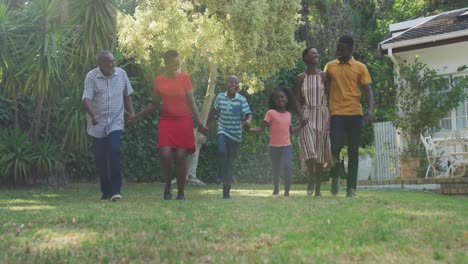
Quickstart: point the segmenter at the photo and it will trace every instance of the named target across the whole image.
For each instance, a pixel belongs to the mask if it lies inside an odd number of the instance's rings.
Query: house
[[[440,14],[397,23],[390,25],[391,37],[378,44],[380,54],[389,58],[393,62],[395,74],[399,75],[399,65],[406,63],[413,63],[416,58],[421,62],[436,70],[440,77],[437,81],[448,90],[456,82],[468,77],[468,7],[460,9],[444,12]],[[393,137],[389,131],[395,131],[392,125],[391,129],[386,127],[386,132],[378,132],[386,137],[379,142],[376,138],[377,157],[383,157],[381,161],[377,160],[376,175],[386,175],[384,179],[401,176],[403,171],[401,161],[395,157],[395,148],[402,149],[403,143],[400,136]],[[440,127],[432,131],[435,139],[447,142],[449,138],[468,138],[468,99],[451,111],[446,117],[439,121]],[[444,151],[448,152],[465,151],[468,145],[455,142],[454,145],[445,145]],[[392,173],[386,173],[387,167],[395,168]],[[387,144],[392,141],[391,148],[378,146]],[[450,165],[446,159],[446,168]]]
[[[396,71],[399,64],[408,62],[412,63],[417,56],[419,61],[434,69],[439,73],[441,78],[439,81],[448,89],[455,83],[462,78],[468,78],[468,8],[464,8],[445,12],[438,15],[401,22],[390,25],[391,37],[379,43],[379,51],[381,55],[389,57],[393,63]],[[440,121],[440,128],[435,137],[443,137],[454,131],[468,136],[468,101],[465,101]]]

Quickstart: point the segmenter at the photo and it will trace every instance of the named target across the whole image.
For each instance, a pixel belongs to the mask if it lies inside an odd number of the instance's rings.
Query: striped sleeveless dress
[[[334,164],[331,152],[330,143],[329,127],[330,125],[330,117],[327,105],[327,98],[325,92],[325,88],[320,73],[316,75],[306,75],[302,84],[301,91],[304,98],[304,104],[302,107],[303,116],[309,120],[306,125],[300,129],[299,135],[300,157],[303,169],[306,169],[305,161],[311,159],[315,159],[317,163],[323,163],[325,167],[332,167]]]

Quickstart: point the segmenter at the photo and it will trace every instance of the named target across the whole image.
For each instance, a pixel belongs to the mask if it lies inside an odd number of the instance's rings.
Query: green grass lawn
[[[294,185],[290,198],[271,198],[272,185],[234,185],[231,200],[223,200],[219,185],[201,187],[187,186],[185,201],[163,201],[162,196],[162,184],[146,184],[124,184],[123,189],[123,200],[116,202],[101,202],[98,186],[94,184],[74,184],[60,188],[41,188],[29,190],[14,190],[0,189],[0,263],[53,263],[57,262],[88,263],[104,262],[119,263],[137,263],[141,262],[168,263],[309,263],[317,262],[334,263],[362,262],[403,263],[429,263],[433,262],[468,263],[468,198],[451,197],[425,193],[390,191],[360,191],[355,199],[345,198],[342,192],[336,197],[331,196],[326,185],[323,197],[316,198],[305,195],[305,185]]]

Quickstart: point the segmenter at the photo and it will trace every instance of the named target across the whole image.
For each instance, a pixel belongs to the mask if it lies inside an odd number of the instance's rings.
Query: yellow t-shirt
[[[329,100],[331,115],[362,115],[362,107],[360,102],[361,94],[361,86],[372,83],[368,69],[364,64],[352,58],[346,63],[342,63],[337,59],[327,63],[324,70],[327,74],[331,82],[330,85],[330,96]]]

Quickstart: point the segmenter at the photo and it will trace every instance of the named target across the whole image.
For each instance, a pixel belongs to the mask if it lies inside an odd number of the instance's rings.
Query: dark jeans
[[[347,116],[337,115],[333,115],[331,118],[331,126],[330,133],[332,154],[338,161],[339,159],[341,150],[344,145],[344,140],[346,135],[348,150],[348,165],[347,188],[352,188],[356,189],[357,183],[358,161],[359,156],[358,151],[360,143],[360,139],[362,126],[362,116],[360,115]],[[339,177],[339,172],[340,166],[337,164],[331,171],[331,177],[335,178]]]
[[[97,138],[93,137],[93,141],[96,165],[97,170],[100,177],[100,185],[103,198],[109,198],[113,195],[120,194],[121,186],[121,162],[120,155],[121,135],[121,131],[119,130],[110,133],[107,137],[101,138]]]
[[[217,138],[218,150],[218,174],[223,180],[224,189],[229,191],[231,187],[231,183],[235,170],[235,164],[237,152],[241,143],[230,138],[223,134],[218,134]]]
[[[272,166],[272,172],[273,176],[274,188],[273,194],[279,194],[279,180],[281,172],[283,172],[284,179],[285,183],[285,194],[289,194],[291,174],[292,149],[292,144],[288,146],[280,147],[276,147],[270,146],[270,150]]]

